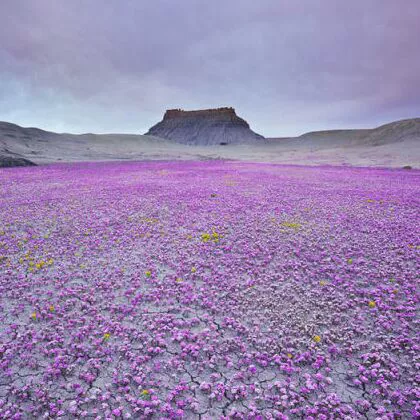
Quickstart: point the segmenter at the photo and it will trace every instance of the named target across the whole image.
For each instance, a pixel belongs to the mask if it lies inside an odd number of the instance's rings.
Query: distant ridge
[[[355,147],[382,146],[405,142],[415,142],[420,149],[420,118],[414,118],[410,119],[405,119],[385,124],[375,128],[369,129],[348,129],[326,130],[305,133],[298,137],[286,138],[271,138],[267,141],[281,142],[287,140],[293,141],[297,145],[310,145],[316,147]]]
[[[222,145],[246,143],[254,143],[265,139],[264,137],[251,130],[249,124],[243,119],[237,116],[234,108],[228,107],[188,111],[180,109],[170,109],[165,112],[163,120],[151,128],[146,134],[156,136],[179,143],[195,145]]]

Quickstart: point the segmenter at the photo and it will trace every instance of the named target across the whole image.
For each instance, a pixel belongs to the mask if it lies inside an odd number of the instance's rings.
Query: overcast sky
[[[266,136],[286,136],[322,129],[371,127],[394,120],[420,116],[420,0],[83,0],[0,0],[0,120],[62,132],[116,132],[143,133],[160,120],[166,108],[198,109],[225,106],[234,106],[239,116],[246,119],[254,130]]]

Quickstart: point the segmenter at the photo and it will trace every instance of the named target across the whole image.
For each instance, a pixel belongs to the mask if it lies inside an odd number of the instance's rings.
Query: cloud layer
[[[373,126],[396,119],[420,116],[420,52],[418,44],[420,37],[420,3],[416,0],[380,0],[343,2],[334,0],[242,0],[238,1],[168,0],[141,1],[99,0],[16,0],[1,2],[0,51],[0,119],[57,131],[82,132],[144,132],[162,118],[165,108],[177,107],[191,109],[234,105],[239,115],[247,119],[255,131],[267,136],[292,135],[315,129]]]

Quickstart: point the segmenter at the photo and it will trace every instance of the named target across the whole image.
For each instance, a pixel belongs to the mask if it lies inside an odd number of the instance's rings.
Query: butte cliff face
[[[186,111],[178,109],[167,110],[162,121],[151,128],[146,134],[160,137],[166,139],[185,144],[198,145],[218,145],[248,143],[255,143],[264,140],[264,137],[252,131],[245,120],[237,116],[233,108],[220,108],[216,109],[211,109],[191,111]]]

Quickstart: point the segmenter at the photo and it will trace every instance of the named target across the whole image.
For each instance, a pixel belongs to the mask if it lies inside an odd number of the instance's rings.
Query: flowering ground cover
[[[420,173],[416,171],[353,168],[301,167],[223,162],[147,162],[139,163],[74,164],[0,170],[0,418],[229,418],[382,419],[417,418],[420,414],[418,361],[418,285],[416,276],[420,244],[418,225]]]

